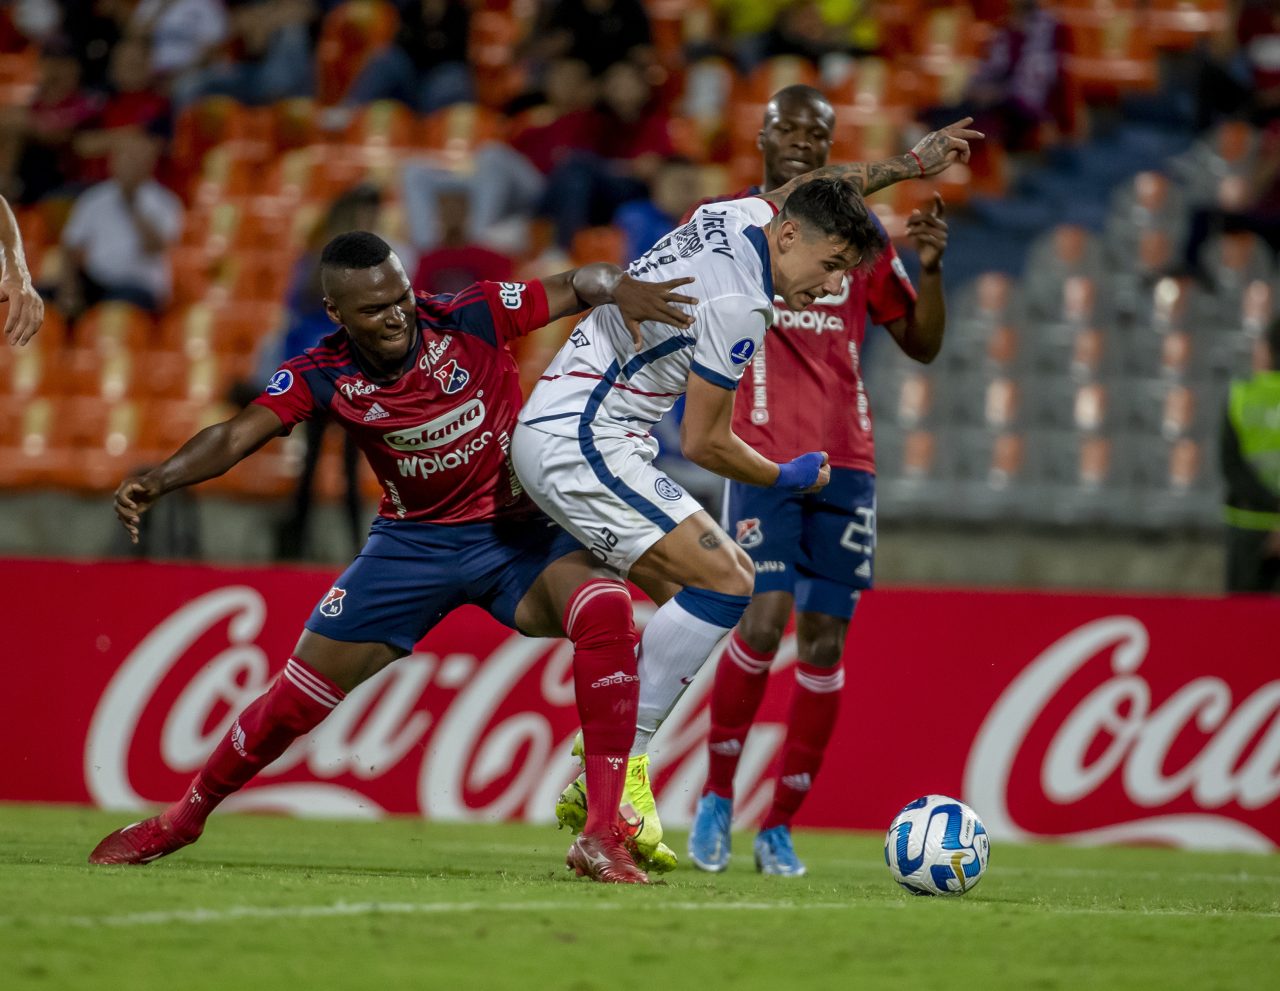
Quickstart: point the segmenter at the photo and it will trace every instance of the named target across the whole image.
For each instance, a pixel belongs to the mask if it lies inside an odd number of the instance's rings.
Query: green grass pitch
[[[562,867],[569,836],[551,826],[434,824],[404,817],[369,824],[218,814],[199,844],[145,868],[89,868],[84,858],[100,837],[128,817],[74,808],[0,805],[0,987],[6,989],[240,989],[521,989],[661,991],[668,989],[1025,989],[1250,989],[1280,987],[1280,856],[1201,854],[1159,849],[1091,849],[994,843],[989,871],[975,891],[960,899],[915,898],[899,890],[886,873],[880,836],[800,831],[796,844],[811,873],[800,880],[759,877],[752,868],[749,834],[735,835],[736,858],[725,875],[705,875],[685,866],[647,889],[606,886],[575,878]]]

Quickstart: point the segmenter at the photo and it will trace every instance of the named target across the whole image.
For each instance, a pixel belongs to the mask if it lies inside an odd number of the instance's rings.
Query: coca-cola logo
[[[551,819],[557,795],[578,770],[569,755],[577,725],[572,674],[572,646],[566,641],[529,639],[513,633],[482,654],[418,652],[401,659],[356,689],[312,732],[261,773],[250,788],[229,798],[224,807],[369,818],[415,806],[423,815],[449,820]],[[267,623],[267,601],[257,588],[238,584],[209,591],[158,623],[128,654],[100,698],[87,735],[84,769],[90,795],[101,808],[134,811],[174,797],[137,788],[130,768],[160,762],[176,784],[199,769],[242,709],[268,687],[273,671],[257,641]],[[703,676],[664,727],[664,748],[653,753],[672,770],[660,795],[664,818],[676,825],[690,818],[689,784],[705,774],[705,693],[711,681]],[[739,780],[743,815],[762,815],[772,792],[760,779],[783,737],[781,725],[758,726],[745,751]],[[388,793],[383,778],[410,777],[412,798]],[[203,664],[193,653],[224,630],[226,639]],[[637,623],[642,626],[654,607],[636,603]],[[158,739],[142,737],[142,726],[160,726]]]
[[[1237,702],[1226,680],[1215,676],[1194,677],[1156,703],[1156,692],[1140,670],[1148,657],[1150,638],[1146,625],[1132,616],[1111,616],[1086,623],[1049,646],[1010,683],[987,714],[970,751],[964,774],[964,799],[978,811],[993,837],[1009,839],[1034,835],[1019,823],[1010,804],[1014,768],[1023,760],[1028,738],[1051,729],[1035,787],[1020,789],[1070,811],[1066,822],[1079,817],[1102,787],[1118,784],[1131,809],[1112,825],[1051,833],[1055,838],[1080,843],[1150,842],[1269,852],[1275,845],[1266,835],[1232,815],[1213,811],[1232,805],[1249,811],[1264,808],[1280,798],[1280,680],[1268,681]],[[1108,659],[1109,676],[1086,693],[1056,725],[1044,726],[1046,710],[1071,681],[1099,657]],[[1190,798],[1197,810],[1150,815],[1151,810]],[[1187,757],[1187,738],[1199,741],[1198,751]],[[1181,745],[1178,761],[1169,760],[1176,745]]]

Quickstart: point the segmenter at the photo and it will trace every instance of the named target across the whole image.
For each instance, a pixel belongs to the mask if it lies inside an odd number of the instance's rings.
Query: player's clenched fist
[[[146,476],[131,476],[123,481],[115,491],[114,504],[116,515],[129,534],[132,543],[137,544],[139,540],[140,515],[147,510],[161,494],[156,484],[147,480]]]

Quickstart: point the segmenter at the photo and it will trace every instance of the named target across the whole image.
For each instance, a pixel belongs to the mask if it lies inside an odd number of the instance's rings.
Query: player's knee
[[[608,644],[629,643],[634,646],[638,641],[631,596],[623,582],[602,578],[590,581],[579,587],[570,598],[565,611],[564,632],[577,647],[596,647]]]
[[[714,590],[726,595],[750,597],[753,593],[755,574],[754,565],[750,558],[742,549],[732,544],[727,546],[727,552],[723,557],[716,579]]]
[[[808,643],[799,645],[798,653],[802,660],[813,666],[823,668],[833,668],[839,664],[843,655],[844,642],[842,638],[828,634],[821,634]]]
[[[750,608],[743,615],[738,627],[738,633],[748,646],[759,653],[772,654],[778,650],[785,628],[786,615],[780,623],[775,617]]]

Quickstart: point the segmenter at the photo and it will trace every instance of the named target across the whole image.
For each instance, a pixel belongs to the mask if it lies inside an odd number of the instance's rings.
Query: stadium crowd
[[[1042,217],[1025,274],[992,271],[958,286],[947,348],[931,370],[868,354],[887,505],[925,517],[1205,529],[1220,519],[1213,455],[1229,379],[1265,365],[1264,335],[1273,310],[1280,138],[1277,94],[1280,5],[1269,0],[973,0],[705,0],[399,0],[98,0],[84,4],[21,0],[0,7],[0,192],[15,206],[37,286],[50,302],[45,329],[29,353],[0,353],[0,389],[16,398],[0,429],[0,482],[104,492],[132,466],[160,456],[301,343],[316,313],[307,259],[336,227],[374,222],[426,290],[447,291],[478,278],[533,277],[592,259],[623,260],[640,253],[698,199],[760,181],[756,136],[768,97],[793,82],[819,85],[837,111],[833,159],[898,154],[931,124],[965,110],[992,136],[972,162],[930,185],[903,183],[874,201],[891,236],[900,240],[908,213],[938,188],[962,226],[966,209],[1010,194],[1056,155],[1082,149],[1136,101],[1190,102],[1180,126],[1188,146],[1116,181],[1104,209]],[[339,446],[314,434],[311,466],[286,441],[251,472],[233,472],[214,486],[240,497],[296,498],[277,540],[282,557],[303,553],[310,485],[334,497],[354,470]],[[530,384],[570,328],[560,324],[526,341],[522,358]],[[353,189],[368,190],[363,217],[333,218]],[[953,250],[952,270],[982,271]]]

